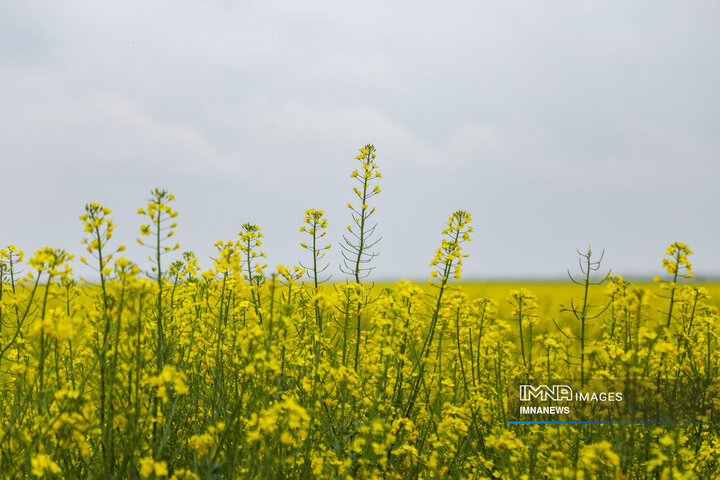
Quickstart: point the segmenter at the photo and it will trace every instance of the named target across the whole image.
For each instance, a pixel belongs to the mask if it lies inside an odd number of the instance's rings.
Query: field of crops
[[[369,144],[357,155],[358,169],[351,174],[359,202],[349,206],[351,221],[341,245],[348,282],[326,283],[327,222],[322,210],[310,210],[298,222],[308,239],[298,247],[299,266],[266,266],[260,227],[245,223],[235,239],[218,243],[214,264],[201,266],[192,252],[181,253],[173,237],[176,215],[171,194],[157,189],[140,213],[139,241],[151,251],[154,267],[146,273],[123,255],[124,248],[114,242],[110,209],[88,203],[77,227],[84,232],[85,257],[74,259],[65,251],[47,247],[29,255],[12,246],[1,250],[0,277],[0,471],[6,478],[115,478],[119,479],[312,478],[374,479],[537,478],[716,478],[720,440],[717,427],[709,422],[680,425],[637,424],[585,425],[508,425],[508,391],[518,380],[614,378],[629,375],[651,381],[682,378],[697,391],[710,391],[718,376],[720,320],[716,302],[720,286],[693,283],[690,246],[673,242],[658,263],[658,277],[638,286],[600,271],[597,252],[581,252],[575,282],[525,284],[462,283],[463,244],[472,238],[471,215],[461,210],[450,215],[434,258],[429,251],[429,282],[376,285],[364,278],[374,259],[371,197],[380,194],[374,148]],[[97,282],[78,284],[71,269],[76,260],[97,270]]]

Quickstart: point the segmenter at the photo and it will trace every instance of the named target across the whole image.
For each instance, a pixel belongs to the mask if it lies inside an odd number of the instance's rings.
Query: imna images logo
[[[536,385],[521,384],[519,387],[519,401],[530,401],[534,399],[545,402],[546,401],[584,401],[619,402],[623,400],[623,396],[622,392],[582,392],[573,390],[569,385]]]
[[[720,414],[717,405],[706,400],[719,396],[720,385],[708,385],[702,392],[697,391],[697,386],[688,379],[642,379],[592,379],[579,381],[573,379],[543,380],[522,379],[507,389],[507,411],[506,420],[511,424],[582,423],[586,424],[613,423],[650,423],[715,424],[720,422]]]

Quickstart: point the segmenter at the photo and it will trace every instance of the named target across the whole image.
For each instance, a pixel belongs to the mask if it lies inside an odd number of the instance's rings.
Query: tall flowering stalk
[[[374,181],[382,177],[375,162],[376,154],[374,145],[368,144],[359,149],[359,154],[354,158],[361,163],[360,169],[355,169],[349,176],[357,181],[357,186],[353,187],[353,191],[359,201],[359,205],[348,204],[354,225],[347,226],[348,234],[343,235],[342,251],[343,263],[339,266],[342,272],[352,276],[356,284],[360,285],[360,280],[368,276],[375,267],[370,266],[372,260],[379,254],[373,250],[381,238],[374,238],[377,224],[370,226],[369,219],[377,210],[368,206],[369,200],[380,193],[382,189],[377,185],[373,185]],[[356,312],[356,332],[354,369],[359,369],[360,348],[362,329],[362,321],[361,317],[362,307],[365,302],[365,294],[358,301]]]
[[[574,338],[580,342],[580,353],[579,360],[581,385],[584,386],[586,377],[586,350],[588,322],[599,317],[609,306],[605,306],[593,305],[590,301],[590,288],[594,286],[599,286],[606,282],[610,277],[610,272],[596,280],[592,278],[593,272],[599,271],[604,255],[604,249],[598,259],[594,261],[591,248],[588,248],[587,252],[583,253],[578,250],[578,262],[582,277],[577,279],[568,271],[568,276],[573,283],[583,288],[583,297],[581,302],[578,306],[572,299],[569,308],[561,304],[561,312],[570,312],[580,324],[580,331],[579,335],[571,334],[566,334],[556,322],[555,326],[568,338]]]
[[[138,243],[152,249],[155,255],[148,258],[153,264],[150,275],[157,285],[156,325],[157,345],[156,359],[158,372],[162,370],[164,364],[166,343],[164,327],[164,316],[165,312],[163,300],[165,274],[162,259],[164,255],[181,247],[177,243],[173,246],[167,245],[168,240],[174,236],[177,224],[174,220],[179,214],[168,203],[175,201],[175,196],[165,190],[155,189],[151,192],[151,197],[148,201],[146,208],[139,208],[138,214],[147,216],[149,223],[141,225],[140,230],[141,235],[153,239],[152,243],[144,241],[141,237],[137,239]]]
[[[456,279],[460,279],[462,275],[463,258],[469,256],[462,253],[462,244],[470,241],[470,233],[474,232],[470,223],[472,219],[470,213],[459,209],[449,217],[446,228],[442,231],[443,237],[441,247],[437,250],[434,258],[430,264],[433,269],[429,283],[438,288],[435,304],[431,314],[429,329],[418,355],[418,362],[415,366],[418,370],[410,398],[405,410],[405,416],[409,415],[415,403],[425,371],[426,363],[436,331],[437,324],[442,304],[443,296],[446,290],[450,274]]]
[[[13,245],[9,245],[4,249],[0,249],[0,363],[8,351],[15,343],[22,330],[26,315],[21,316],[20,311],[19,304],[14,301],[16,297],[16,265],[23,262],[24,252]],[[9,341],[5,343],[4,334],[5,320],[9,315],[10,311],[14,311],[16,320],[13,326],[14,331],[11,335]],[[13,299],[12,307],[5,307],[3,301],[4,296],[6,300]]]
[[[322,320],[318,303],[319,285],[330,279],[329,277],[323,278],[322,276],[329,266],[326,262],[324,265],[319,263],[325,256],[327,250],[331,248],[331,243],[323,246],[318,243],[327,235],[328,223],[323,210],[311,209],[305,212],[304,225],[300,228],[300,232],[306,232],[310,237],[310,243],[303,242],[299,245],[312,255],[312,263],[306,266],[301,263],[301,265],[306,271],[308,277],[312,280],[314,289],[314,305],[315,317],[318,327],[322,332]]]
[[[262,243],[261,239],[263,236],[258,226],[250,223],[244,223],[238,235],[240,237],[239,244],[239,248],[244,258],[243,257],[245,271],[244,278],[250,286],[253,308],[261,325],[263,321],[263,315],[261,307],[261,295],[260,288],[265,282],[264,270],[268,265],[259,263],[258,259],[266,257],[264,252],[260,250]]]
[[[139,208],[138,214],[147,216],[149,223],[140,226],[140,235],[154,239],[154,243],[146,242],[141,238],[137,239],[138,243],[153,250],[155,256],[149,256],[149,261],[153,262],[150,274],[151,279],[155,281],[157,288],[155,316],[156,330],[156,368],[158,373],[162,372],[165,367],[167,342],[165,328],[165,318],[164,291],[165,275],[162,259],[164,255],[180,248],[179,243],[172,246],[167,244],[170,238],[174,236],[177,224],[174,220],[179,214],[168,204],[176,199],[174,195],[164,190],[156,188],[151,193],[151,197],[148,201],[146,208]],[[157,427],[159,423],[153,422],[153,433],[154,447],[156,451],[160,449]],[[157,418],[158,404],[158,399],[154,396],[152,409],[153,417]]]
[[[679,280],[683,278],[689,279],[695,277],[692,269],[692,265],[688,258],[693,252],[686,244],[679,242],[674,242],[666,249],[665,254],[668,258],[664,258],[662,262],[663,267],[671,277],[671,281],[667,281],[655,276],[654,281],[660,283],[660,288],[662,292],[659,296],[668,300],[668,309],[665,315],[665,324],[659,327],[661,332],[653,339],[651,346],[657,351],[660,350],[660,363],[663,364],[668,352],[663,350],[668,349],[665,345],[674,317],[674,311],[679,300],[682,295],[682,291],[678,284]],[[661,377],[661,371],[658,369],[656,381],[660,385]],[[677,366],[679,368],[682,361],[680,361]]]
[[[116,250],[109,251],[108,243],[112,237],[116,225],[108,217],[113,213],[110,209],[97,203],[90,203],[85,205],[85,213],[79,217],[87,236],[82,241],[88,254],[94,258],[95,262],[92,266],[85,257],[81,257],[81,262],[93,269],[98,273],[100,279],[102,312],[101,318],[102,324],[102,334],[99,347],[100,373],[100,418],[102,433],[102,442],[106,471],[110,468],[107,456],[111,441],[109,437],[109,428],[106,422],[107,411],[111,406],[113,395],[112,389],[108,390],[108,376],[113,374],[108,370],[107,352],[110,347],[111,317],[109,310],[110,296],[107,289],[108,277],[111,272],[111,261],[114,255],[125,250],[123,245],[118,246]]]
[[[681,278],[691,278],[694,276],[691,263],[687,257],[694,253],[686,244],[679,242],[674,242],[666,250],[665,255],[669,257],[662,260],[662,266],[672,278],[669,282],[657,276],[653,280],[661,284],[661,289],[668,293],[665,296],[669,302],[668,309],[666,313],[665,328],[669,328],[673,317],[673,312],[676,301],[676,294],[678,287],[678,280]]]
[[[40,338],[40,351],[38,357],[38,386],[39,398],[38,409],[43,408],[46,402],[44,385],[45,381],[44,373],[45,369],[45,361],[50,352],[45,320],[48,307],[49,294],[53,283],[53,278],[58,277],[61,279],[67,278],[73,273],[67,263],[74,257],[62,249],[54,249],[50,247],[45,247],[35,252],[33,257],[28,260],[29,265],[33,267],[37,272],[37,278],[39,279],[43,273],[47,273],[47,282],[45,288],[39,315],[39,325],[36,326],[36,330],[39,334]]]
[[[512,290],[507,298],[512,308],[511,317],[518,322],[520,346],[523,364],[528,379],[532,379],[533,373],[532,353],[533,349],[533,326],[538,323],[538,318],[536,312],[538,306],[537,301],[537,297],[526,289]],[[526,351],[526,342],[528,346]],[[527,343],[525,337],[525,336],[527,336]]]
[[[369,219],[377,209],[369,207],[368,203],[371,198],[379,194],[381,190],[378,185],[373,185],[374,181],[382,177],[375,162],[376,154],[374,145],[368,144],[359,150],[360,154],[355,157],[361,164],[360,169],[355,169],[350,176],[357,182],[357,186],[353,187],[353,191],[360,205],[347,204],[351,212],[351,217],[354,224],[347,227],[349,235],[343,235],[342,254],[344,260],[340,270],[354,277],[356,283],[360,283],[361,278],[367,277],[373,269],[370,264],[378,254],[373,249],[380,239],[374,237],[377,224],[370,226]]]

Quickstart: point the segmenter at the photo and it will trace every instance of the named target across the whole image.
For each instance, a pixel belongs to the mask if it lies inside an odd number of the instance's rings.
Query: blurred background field
[[[453,284],[450,289],[460,289],[472,300],[484,297],[494,300],[498,303],[499,316],[513,323],[510,317],[511,306],[507,301],[508,294],[514,290],[525,289],[537,296],[539,323],[537,327],[537,333],[546,333],[555,330],[553,319],[564,327],[575,323],[570,312],[561,312],[561,306],[570,307],[573,300],[576,305],[582,301],[583,288],[568,281],[552,280],[548,281],[536,280],[507,280],[503,281],[459,281]],[[693,286],[705,288],[709,293],[708,303],[720,309],[720,281],[698,281],[682,282]],[[606,290],[608,282],[590,288],[589,299],[591,304],[601,309],[608,304],[609,300]],[[651,281],[643,281],[635,282],[631,280],[632,287],[647,290],[656,300],[662,293],[658,284]],[[415,282],[430,294],[435,289],[429,285],[420,281]],[[397,283],[387,282],[376,285],[381,288],[393,288]],[[659,310],[648,312],[649,318],[658,317]],[[596,332],[597,322],[590,322],[590,332]]]
[[[458,282],[457,286],[462,286],[464,291],[473,298],[486,297],[494,299],[500,303],[501,314],[505,309],[503,303],[509,291],[524,288],[537,295],[541,316],[548,316],[557,315],[561,304],[569,306],[571,298],[577,301],[582,295],[582,287],[569,282],[551,281],[513,281],[489,282],[480,281],[476,282]],[[720,282],[692,282],[691,285],[706,288],[710,294],[710,300],[713,305],[720,307]],[[605,293],[605,284],[590,289],[590,296],[592,303],[598,305],[607,303],[608,299]],[[631,281],[633,286],[646,289],[653,293],[659,292],[658,285],[652,282],[641,282],[635,283]]]
[[[571,299],[578,300],[582,295],[582,287],[575,285],[568,281],[519,280],[515,281],[461,281],[454,283],[452,288],[460,288],[472,299],[486,297],[497,301],[500,305],[500,313],[509,311],[509,307],[503,304],[510,291],[524,288],[537,295],[540,308],[539,313],[541,317],[551,316],[559,314],[560,305],[569,306]],[[707,289],[710,295],[710,303],[720,308],[720,282],[714,281],[710,282],[696,281],[687,284]],[[605,293],[605,284],[590,288],[590,298],[593,304],[598,305],[607,303],[608,299]],[[649,290],[653,294],[659,293],[659,289],[656,283],[645,281],[636,283],[631,281],[633,286]],[[376,285],[383,288],[391,288],[396,284],[392,282],[384,282]],[[429,292],[433,289],[429,286],[416,282]]]

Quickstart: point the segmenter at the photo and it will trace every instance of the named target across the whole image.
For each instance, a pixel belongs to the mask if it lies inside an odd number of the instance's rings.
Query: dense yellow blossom
[[[402,281],[393,286],[362,281],[375,252],[365,249],[372,232],[365,223],[375,211],[369,199],[381,193],[374,145],[369,144],[359,150],[359,166],[350,173],[357,198],[343,245],[345,278],[328,282],[329,223],[324,210],[308,209],[302,218],[302,263],[267,269],[260,226],[245,222],[234,239],[217,242],[207,266],[192,252],[176,253],[174,195],[156,188],[138,214],[143,216],[139,242],[149,249],[151,266],[145,272],[116,246],[110,208],[89,202],[80,218],[85,267],[94,270],[93,282],[78,283],[72,271],[72,254],[44,246],[27,259],[15,245],[0,249],[0,462],[4,477],[176,479],[243,478],[411,479],[715,478],[720,444],[717,426],[720,320],[713,287],[692,281],[691,248],[677,241],[669,246],[655,285],[635,284],[616,274],[571,286],[459,284],[473,228],[471,214],[459,209],[448,218],[432,260],[428,286]],[[510,390],[519,383],[560,379],[622,379],[630,376],[659,386],[662,381],[685,381],[677,396],[707,400],[694,425],[509,425]]]

